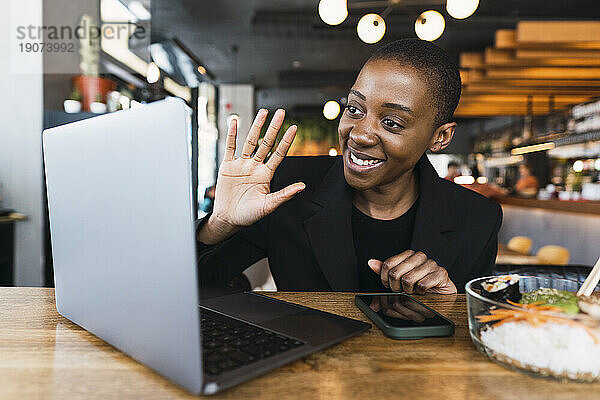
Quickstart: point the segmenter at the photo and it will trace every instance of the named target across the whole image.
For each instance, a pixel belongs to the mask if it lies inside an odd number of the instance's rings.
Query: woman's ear
[[[450,122],[444,124],[437,128],[432,138],[429,148],[430,152],[436,152],[440,151],[444,149],[449,145],[452,140],[457,124],[456,122]]]

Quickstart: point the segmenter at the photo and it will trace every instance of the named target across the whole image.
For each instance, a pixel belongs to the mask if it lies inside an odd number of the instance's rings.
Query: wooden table
[[[212,397],[216,399],[368,399],[550,399],[597,399],[600,395],[600,384],[563,383],[532,377],[506,369],[489,361],[475,349],[469,336],[464,295],[452,296],[431,295],[419,298],[457,323],[454,337],[402,341],[388,339],[375,327],[368,332]],[[195,398],[186,392],[57,314],[52,289],[38,288],[0,288],[0,399],[168,399]],[[353,293],[272,293],[271,296],[362,320],[367,320],[353,304]]]

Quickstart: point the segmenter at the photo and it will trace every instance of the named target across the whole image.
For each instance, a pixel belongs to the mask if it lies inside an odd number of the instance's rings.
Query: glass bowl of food
[[[505,275],[474,279],[467,283],[466,290],[470,335],[475,346],[492,360],[510,368],[540,376],[584,382],[600,382],[600,293],[579,297],[575,294],[581,284],[572,280],[531,276]]]

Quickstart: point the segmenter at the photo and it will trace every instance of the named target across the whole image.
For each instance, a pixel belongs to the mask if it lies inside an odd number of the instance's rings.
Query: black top
[[[242,229],[232,237],[219,244],[210,246],[198,243],[198,272],[202,282],[226,282],[260,259],[267,257],[278,290],[313,291],[359,291],[359,283],[355,268],[357,261],[353,243],[352,220],[352,189],[345,181],[342,156],[287,157],[280,165],[271,182],[271,191],[275,192],[294,182],[304,182],[307,188],[259,222]],[[415,251],[420,251],[446,269],[459,291],[464,291],[464,284],[472,278],[489,275],[493,267],[497,251],[497,236],[502,220],[501,210],[498,204],[474,192],[439,177],[425,154],[416,166],[419,176],[418,202],[410,248]]]
[[[354,245],[357,261],[357,270],[359,282],[359,290],[365,292],[385,292],[389,290],[382,285],[380,277],[367,265],[368,259],[375,259],[383,261],[410,248],[415,221],[418,201],[417,200],[406,213],[399,217],[392,220],[382,220],[373,218],[363,213],[354,206],[352,210],[352,225]]]

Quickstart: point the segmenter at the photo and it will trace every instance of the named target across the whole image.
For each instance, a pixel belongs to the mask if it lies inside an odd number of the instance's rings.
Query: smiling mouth
[[[348,155],[349,153],[348,159],[350,166],[354,169],[362,171],[376,167],[382,164],[384,160],[372,158],[373,159],[367,158],[362,154],[356,154],[348,147]]]

